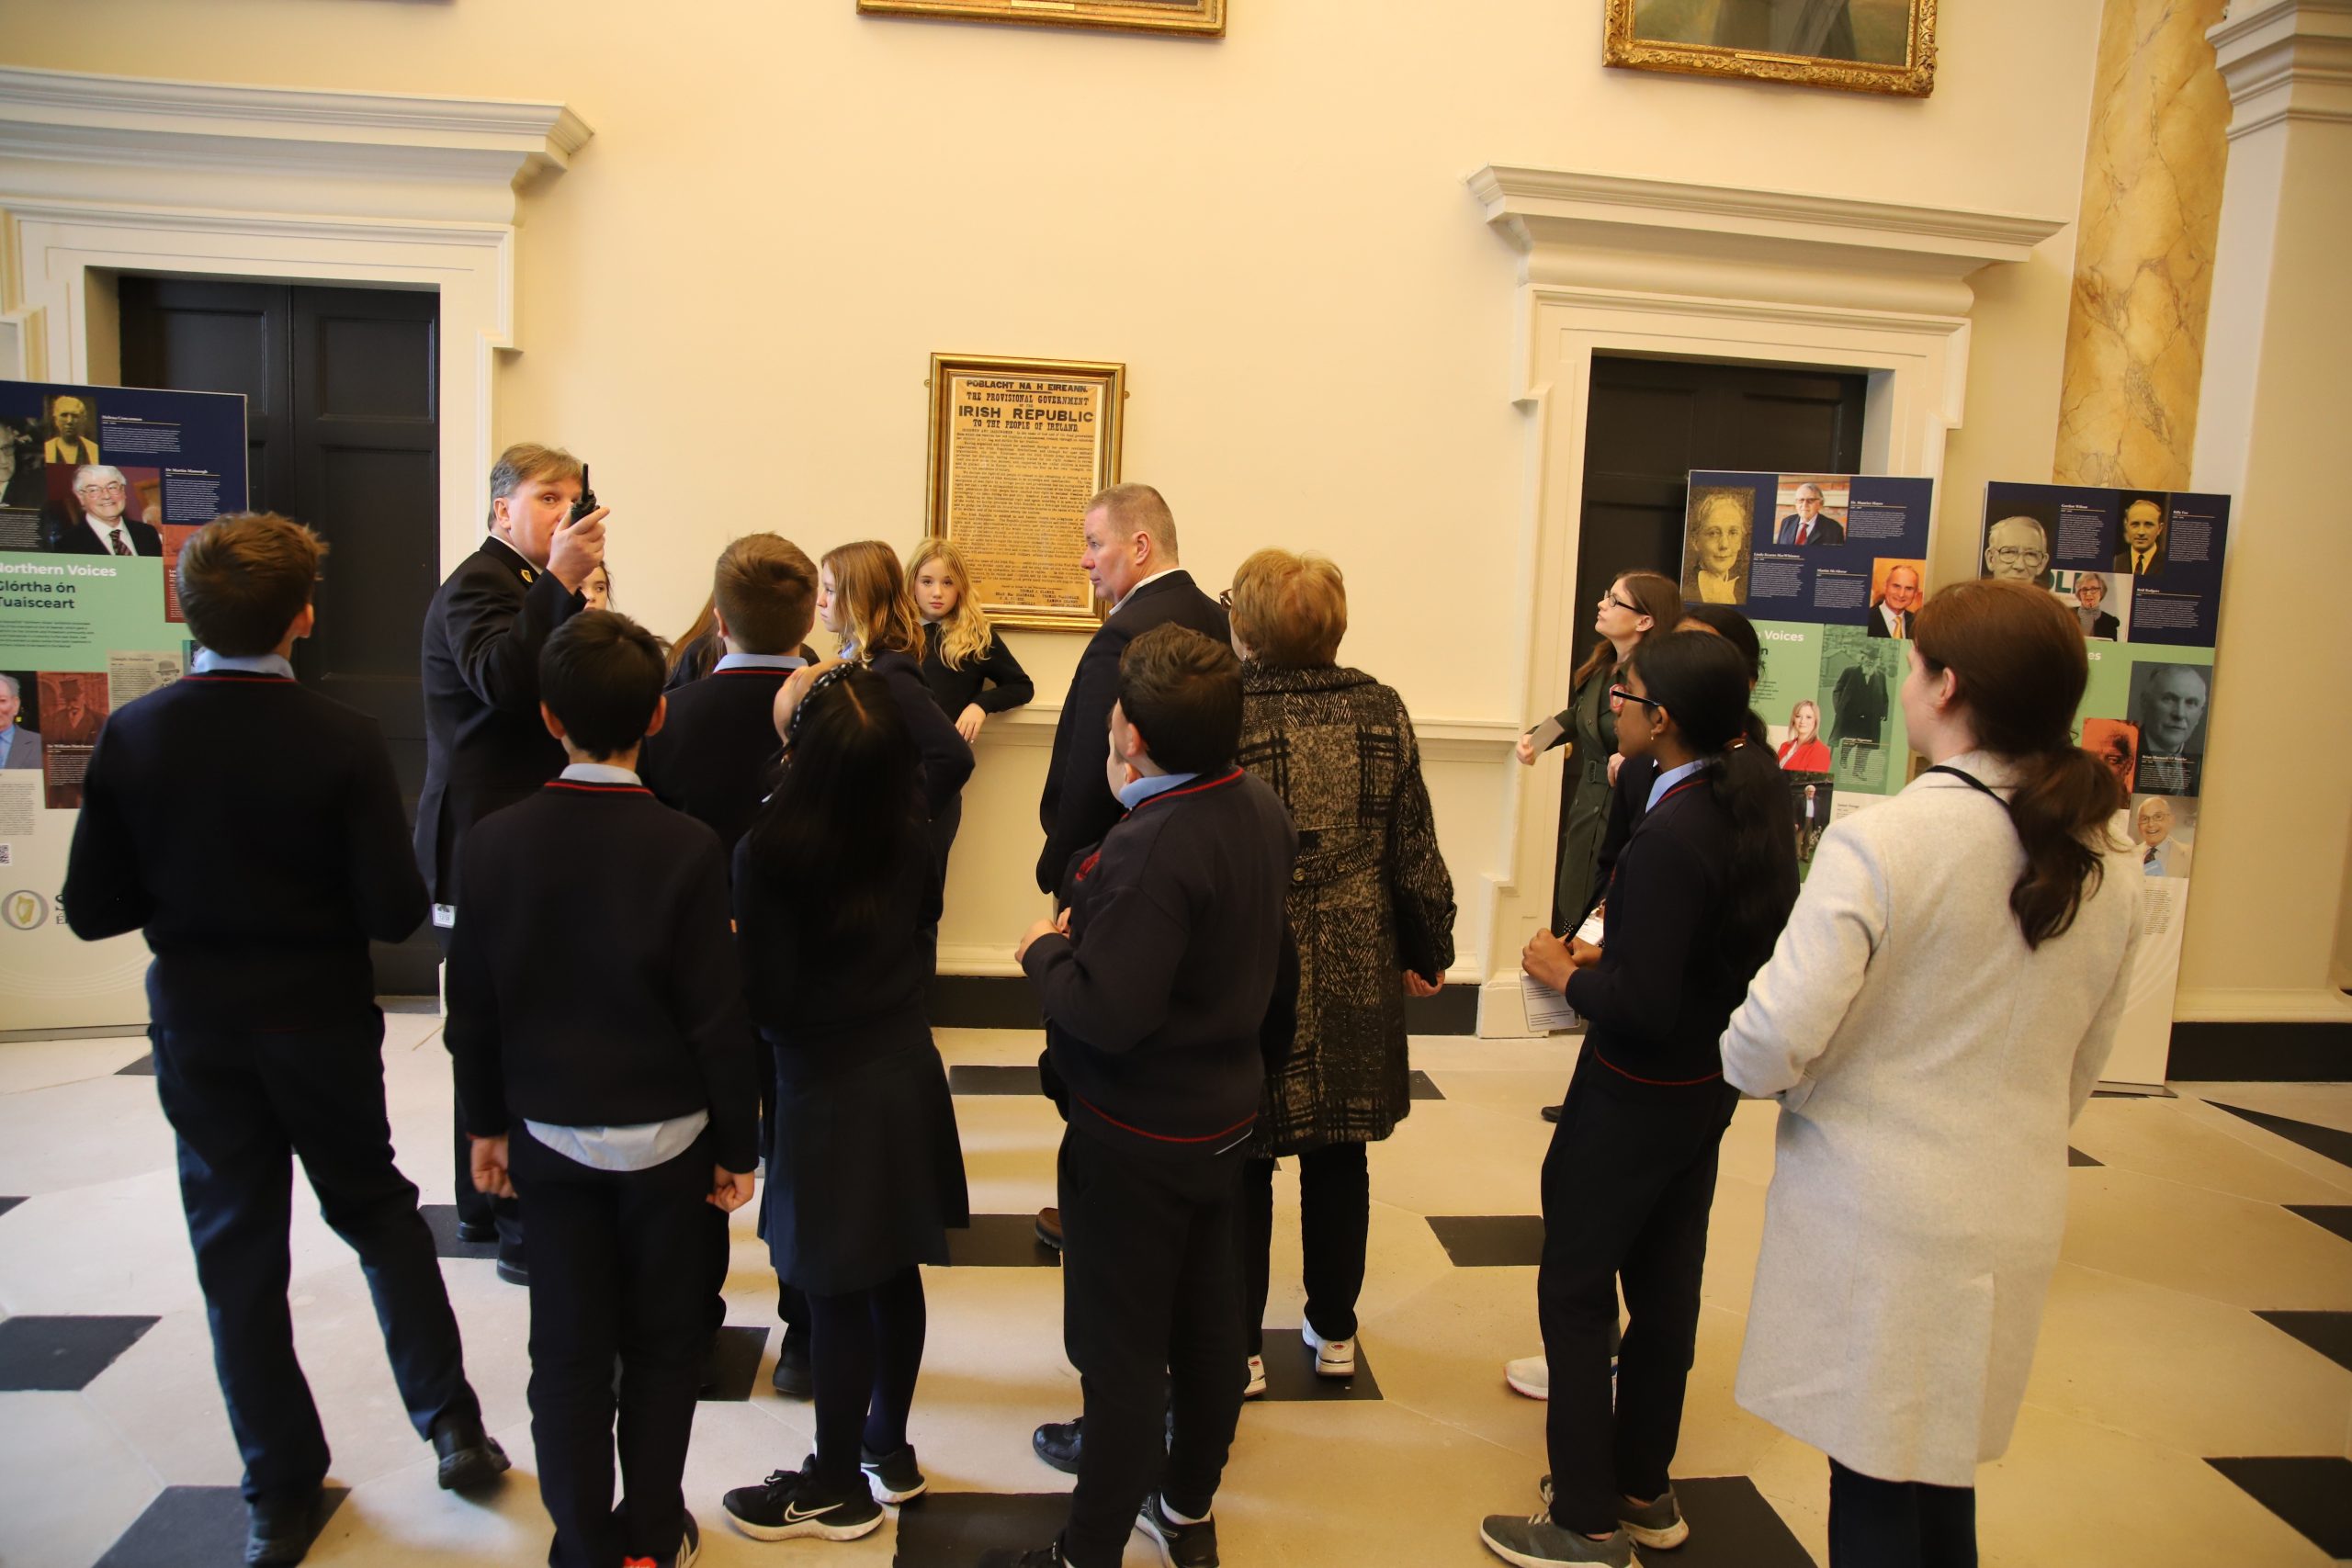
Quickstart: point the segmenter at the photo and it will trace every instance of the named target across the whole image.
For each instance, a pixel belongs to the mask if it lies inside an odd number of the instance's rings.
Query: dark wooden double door
[[[428,292],[339,288],[205,279],[124,276],[119,285],[124,385],[244,394],[248,419],[250,506],[288,514],[314,527],[331,547],[317,595],[318,628],[293,654],[298,676],[314,688],[374,716],[387,737],[411,819],[424,774],[424,721],[419,676],[420,625],[439,580],[439,461],[437,430],[437,296]],[[437,953],[428,927],[402,945],[377,950],[378,988],[388,995],[432,995]]]

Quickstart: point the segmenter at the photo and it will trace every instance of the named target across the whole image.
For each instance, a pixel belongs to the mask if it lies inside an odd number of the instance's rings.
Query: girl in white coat
[[[1997,580],[1948,586],[1919,613],[1902,700],[1912,745],[1935,764],[1897,796],[1830,828],[1777,949],[1722,1038],[1726,1077],[1744,1091],[1780,1099],[1777,1160],[1736,1391],[1741,1404],[1831,1457],[1831,1568],[1974,1565],[1974,1469],[2008,1446],[2065,1218],[2066,1129],[2089,1095],[2111,1047],[2129,984],[2144,880],[2107,826],[2123,800],[2114,775],[2069,739],[2087,674],[2080,630],[2051,594]]]

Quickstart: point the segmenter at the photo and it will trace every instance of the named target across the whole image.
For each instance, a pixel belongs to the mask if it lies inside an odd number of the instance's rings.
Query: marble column
[[[2190,474],[2213,260],[2228,146],[2229,96],[2205,33],[2226,11],[2225,0],[2106,0],[2086,155],[2053,473],[2057,483],[2181,489]]]

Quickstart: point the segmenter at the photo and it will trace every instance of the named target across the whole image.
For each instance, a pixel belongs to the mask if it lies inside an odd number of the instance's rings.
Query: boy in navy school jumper
[[[1242,718],[1238,664],[1229,648],[1178,625],[1162,625],[1137,637],[1124,652],[1109,727],[1108,780],[1127,813],[1064,880],[1065,914],[1030,930],[1018,958],[1039,992],[1046,1020],[1049,1064],[1066,1089],[1068,1123],[1058,1153],[1058,1197],[1065,1238],[1065,1344],[1082,1378],[1083,1437],[1069,1521],[1055,1546],[982,1561],[1113,1568],[1137,1524],[1186,1564],[1216,1562],[1212,1506],[1241,1405],[1244,1347],[1237,1243],[1238,1178],[1263,1090],[1261,1037],[1286,932],[1284,902],[1296,840],[1281,798],[1234,763]]]
[[[726,857],[710,829],[659,804],[633,772],[643,737],[662,724],[663,665],[658,642],[624,615],[583,611],[549,637],[538,671],[544,721],[573,762],[534,796],[483,818],[466,841],[449,964],[447,1025],[481,1189],[519,1198],[531,1242],[530,1403],[542,1497],[554,1521],[553,1568],[663,1568],[693,1559],[699,1539],[680,1484],[711,1326],[707,1316],[711,1248],[724,1245],[725,1215],[752,1196],[757,1136],[755,1048],[731,933]],[[593,844],[600,873],[583,881],[572,868]],[[614,1507],[616,1405],[623,1500]]]
[[[808,662],[799,653],[814,622],[818,578],[816,564],[795,545],[772,532],[749,535],[730,542],[716,562],[712,600],[713,630],[724,651],[708,676],[667,693],[665,723],[646,740],[639,765],[644,782],[662,801],[711,826],[730,857],[769,792],[780,747],[774,719],[775,700],[790,672]],[[778,1393],[807,1399],[813,1393],[809,1311],[804,1293],[779,1280],[778,1315],[786,1327],[771,1382]],[[775,1097],[774,1063],[763,1055],[760,1068],[763,1149]],[[718,1295],[729,1260],[723,1248],[715,1261],[714,1323],[723,1322],[724,1305]]]
[[[300,1157],[328,1222],[360,1255],[408,1415],[438,1450],[443,1487],[481,1486],[507,1468],[464,1375],[459,1337],[414,1188],[395,1168],[387,1115],[368,940],[402,941],[424,919],[426,893],[411,855],[390,757],[372,719],[296,685],[288,658],[314,623],[311,599],[324,547],[308,528],[270,513],[225,516],[193,537],[176,562],[178,593],[199,649],[188,677],[124,706],[106,725],[90,761],[62,897],[70,928],[88,941],[142,928],[155,957],[147,977],[157,1091],[178,1144],[182,1193],[231,1423],[245,1463],[249,1563],[299,1562],[316,1531],[330,1452],[294,1350],[288,1304],[289,1154]]]

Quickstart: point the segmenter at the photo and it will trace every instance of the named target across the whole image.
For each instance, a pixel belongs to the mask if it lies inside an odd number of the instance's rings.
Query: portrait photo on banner
[[[2126,719],[2098,717],[2084,720],[2078,743],[2113,773],[2127,794],[2133,789],[2140,741],[2137,727]]]
[[[2138,850],[2143,874],[2153,877],[2188,878],[2196,831],[2198,802],[2195,798],[2150,794],[2132,795],[2128,807],[2126,836]]]
[[[1790,475],[1780,475],[1775,488],[1774,522],[1770,541],[1777,547],[1844,545],[1848,540],[1847,522],[1851,483],[1847,476]]]
[[[2132,604],[2131,575],[2108,570],[2059,569],[2050,572],[2050,590],[2075,616],[2086,640],[2127,641]]]
[[[2194,796],[2201,791],[2201,768],[2211,712],[2211,668],[2199,664],[2143,660],[2135,663],[2131,673],[2128,715],[2141,739],[2134,781],[2143,792]]]
[[[1756,491],[1746,486],[1692,486],[1689,489],[1685,553],[1680,584],[1686,601],[1738,605],[1747,602],[1753,551]]]

